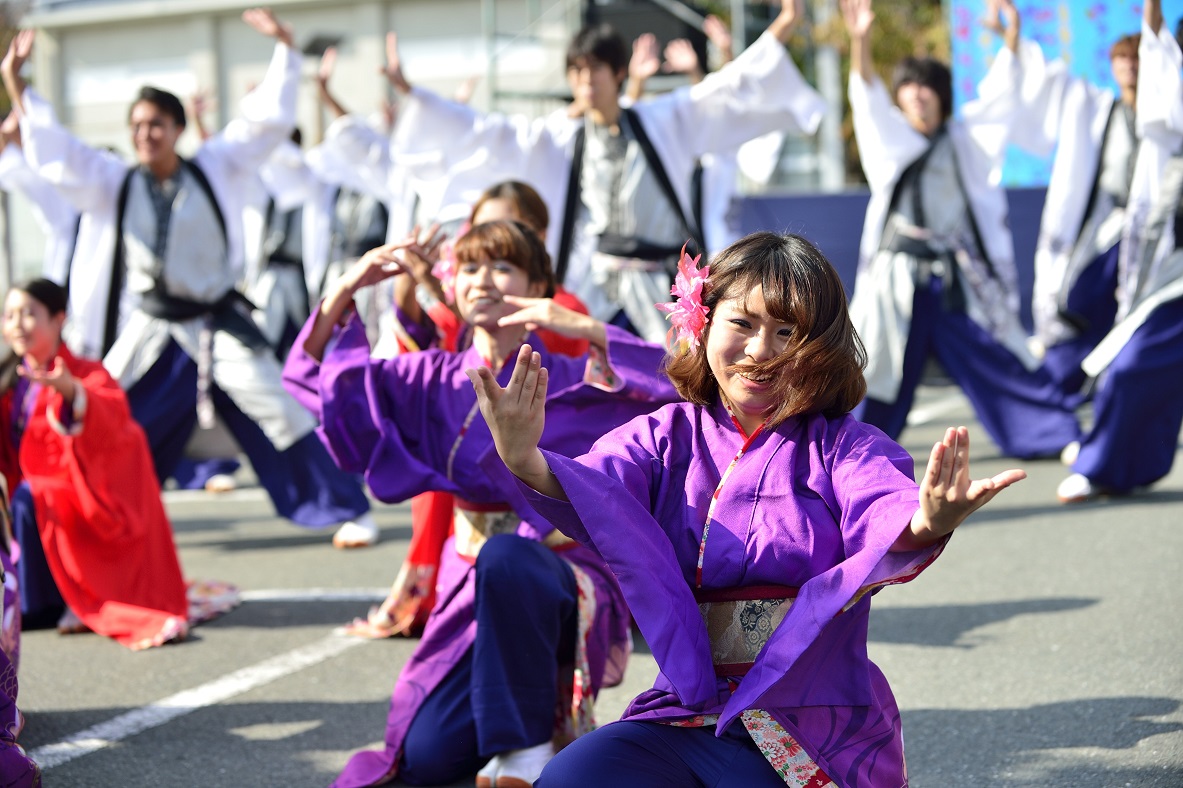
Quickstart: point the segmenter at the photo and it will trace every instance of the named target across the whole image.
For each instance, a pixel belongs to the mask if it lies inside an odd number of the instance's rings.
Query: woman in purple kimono
[[[501,456],[533,508],[578,542],[596,548],[612,569],[661,670],[654,687],[635,698],[622,719],[580,738],[550,762],[536,786],[573,786],[899,786],[907,783],[898,710],[885,677],[866,656],[870,590],[912,579],[937,556],[955,526],[1002,489],[1026,476],[1019,469],[971,482],[966,428],[949,429],[933,450],[919,488],[909,455],[880,431],[847,413],[863,397],[862,348],[850,324],[841,280],[822,254],[800,236],[757,233],[732,244],[701,271],[685,258],[674,291],[680,300],[671,308],[682,343],[665,370],[687,402],[668,405],[609,433],[577,461],[538,445],[553,376],[538,356],[523,348],[507,389],[481,369],[470,373]]]
[[[375,497],[392,503],[432,489],[455,495],[454,533],[438,568],[437,601],[416,651],[400,673],[393,692],[383,751],[356,754],[336,781],[337,786],[373,785],[397,778],[411,785],[447,784],[478,772],[477,786],[528,786],[553,754],[552,739],[560,728],[559,743],[591,728],[591,702],[599,688],[619,680],[629,648],[628,614],[616,582],[597,554],[557,532],[527,505],[494,449],[464,370],[478,366],[507,383],[512,359],[523,342],[539,345],[532,328],[546,328],[591,341],[591,352],[580,359],[546,355],[551,377],[551,418],[541,438],[542,446],[570,454],[582,453],[609,430],[678,397],[668,380],[657,377],[664,349],[552,303],[554,280],[547,253],[535,234],[517,222],[501,221],[478,225],[456,243],[455,304],[472,330],[472,347],[461,353],[430,349],[385,360],[372,359],[364,327],[350,307],[354,292],[403,271],[398,243],[373,249],[340,278],[299,335],[284,370],[290,392],[321,418],[321,436],[336,462],[347,471],[362,473]]]

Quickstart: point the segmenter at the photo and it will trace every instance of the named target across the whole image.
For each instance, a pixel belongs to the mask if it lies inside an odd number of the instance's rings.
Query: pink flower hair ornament
[[[654,306],[666,314],[672,325],[666,339],[673,345],[685,343],[691,353],[698,349],[701,336],[707,324],[708,308],[703,305],[703,288],[710,274],[709,264],[698,269],[697,265],[702,255],[692,258],[687,254],[685,244],[681,251],[681,255],[675,280],[670,292],[677,299],[672,303],[659,303]]]

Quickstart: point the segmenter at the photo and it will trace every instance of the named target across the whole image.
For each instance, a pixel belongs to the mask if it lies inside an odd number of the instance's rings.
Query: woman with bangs
[[[412,241],[378,247],[365,255],[335,283],[296,341],[284,372],[289,391],[321,418],[323,441],[341,468],[364,475],[375,497],[394,503],[431,489],[455,495],[454,535],[444,550],[437,582],[437,601],[415,653],[401,670],[392,697],[384,750],[355,755],[334,785],[377,785],[395,778],[412,785],[444,785],[477,773],[478,786],[530,785],[552,754],[557,718],[565,740],[591,727],[591,700],[600,687],[618,681],[628,652],[628,614],[615,581],[595,552],[562,536],[526,504],[499,460],[464,371],[478,366],[506,384],[520,345],[539,346],[534,329],[543,327],[589,341],[589,353],[577,359],[543,353],[551,373],[552,416],[541,439],[544,446],[568,453],[585,452],[602,433],[677,397],[671,384],[657,375],[664,351],[614,327],[555,305],[549,258],[538,236],[516,221],[498,221],[476,226],[456,242],[455,302],[472,332],[471,347],[461,352],[431,349],[383,360],[371,358],[364,327],[349,306],[357,290],[405,271],[398,254]]]
[[[347,634],[370,639],[419,634],[434,604],[436,575],[441,554],[454,518],[452,496],[446,492],[428,491],[411,498],[412,535],[405,559],[385,600],[371,608],[366,616],[353,619],[344,629]],[[394,283],[395,324],[400,354],[433,347],[451,350],[465,349],[471,341],[471,329],[459,316],[452,301],[452,279],[440,265],[441,254],[449,259],[451,253],[433,240],[402,249],[403,260],[412,275],[397,277]],[[474,201],[468,222],[459,231],[462,236],[470,227],[492,221],[511,220],[525,224],[545,243],[549,219],[547,205],[535,189],[522,181],[507,180],[490,186]],[[588,340],[538,328],[535,333],[550,352],[568,356],[583,356],[590,350]],[[579,299],[556,283],[553,301],[558,305],[585,315],[589,312]],[[437,273],[447,277],[446,285],[435,277]]]
[[[577,461],[539,445],[552,377],[538,356],[523,347],[509,386],[503,389],[485,369],[470,373],[499,452],[532,508],[577,542],[597,549],[615,575],[661,670],[654,687],[635,698],[621,720],[576,741],[549,764],[536,785],[549,786],[866,786],[907,785],[899,714],[886,679],[866,656],[870,591],[912,579],[939,555],[954,528],[1001,490],[1026,476],[1019,469],[971,482],[966,428],[949,429],[933,449],[920,486],[913,479],[913,460],[896,442],[848,414],[864,393],[862,347],[850,324],[842,282],[823,254],[799,236],[757,233],[732,244],[701,271],[687,257],[682,263],[671,311],[680,341],[665,370],[683,398],[610,432]]]

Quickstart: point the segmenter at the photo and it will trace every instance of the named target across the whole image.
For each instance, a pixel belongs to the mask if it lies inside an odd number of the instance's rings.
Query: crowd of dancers
[[[712,17],[705,26],[725,65],[704,76],[682,40],[660,52],[652,35],[629,46],[607,25],[580,30],[566,52],[572,104],[542,119],[488,114],[412,84],[390,32],[384,73],[399,101],[378,121],[347,111],[331,90],[335,51],[322,57],[317,96],[335,120],[310,150],[294,129],[301,58],[290,28],[265,9],[244,12],[245,23],[277,43],[267,72],[226,128],[208,132],[172,93],[145,86],[128,110],[135,162],[76,139],[21,76],[35,33],[18,32],[0,67],[14,110],[1,127],[0,186],[26,194],[48,231],[43,276],[12,287],[4,303],[3,335],[14,353],[0,367],[0,463],[11,499],[3,562],[7,608],[18,604],[26,624],[102,633],[135,650],[170,643],[238,602],[233,585],[184,578],[159,492],[164,481],[219,487],[242,451],[280,515],[303,527],[333,528],[337,548],[368,547],[378,539],[368,500],[412,503],[413,543],[385,601],[346,629],[363,638],[418,634],[416,651],[398,670],[382,750],[356,753],[333,785],[445,784],[474,775],[480,788],[591,785],[906,785],[901,719],[886,680],[865,653],[871,592],[918,576],[967,516],[1026,474],[1017,468],[974,481],[965,427],[947,429],[918,476],[899,438],[928,361],[934,358],[969,399],[986,435],[1009,458],[1063,458],[1073,469],[1055,493],[1065,504],[1133,492],[1170,472],[1183,415],[1183,253],[1177,251],[1183,172],[1183,50],[1164,26],[1159,0],[1144,3],[1141,33],[1117,40],[1110,54],[1118,95],[1078,79],[1024,37],[1012,0],[990,0],[987,21],[1001,45],[975,97],[954,117],[950,69],[933,58],[905,58],[887,86],[874,72],[872,0],[839,0],[852,52],[848,93],[862,166],[871,190],[851,300],[825,255],[804,237],[763,231],[739,239],[723,218],[741,161],[787,132],[814,133],[827,104],[800,74],[785,46],[803,18],[801,0],[787,0],[762,36],[733,58],[725,27]],[[1035,256],[1034,337],[1024,329],[1001,163],[1008,143],[1055,157]],[[661,671],[616,724],[595,724],[595,694],[621,680],[636,623]],[[37,770],[15,743],[22,723],[12,688],[3,708],[0,772],[34,782]],[[691,85],[649,97],[644,83],[661,69],[689,73]],[[2,675],[15,674],[20,642],[6,614]],[[203,132],[195,155],[182,158],[176,145],[190,120]],[[218,455],[196,447],[218,428],[234,438]]]

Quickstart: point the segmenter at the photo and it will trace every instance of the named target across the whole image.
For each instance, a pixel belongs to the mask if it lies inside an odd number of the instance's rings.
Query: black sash
[[[151,316],[178,322],[205,315],[213,316],[213,327],[231,333],[252,349],[259,350],[268,347],[265,339],[249,314],[254,307],[247,298],[233,289],[213,303],[203,303],[177,297],[167,293],[162,279],[156,278],[151,290],[143,294],[141,308]],[[130,168],[122,183],[117,198],[115,243],[102,350],[104,357],[114,344],[117,334],[119,313],[126,271],[125,248],[123,238],[123,227],[131,180],[138,168]],[[181,166],[187,169],[214,209],[225,248],[229,251],[229,241],[223,212],[204,173],[195,162],[181,158]]]

